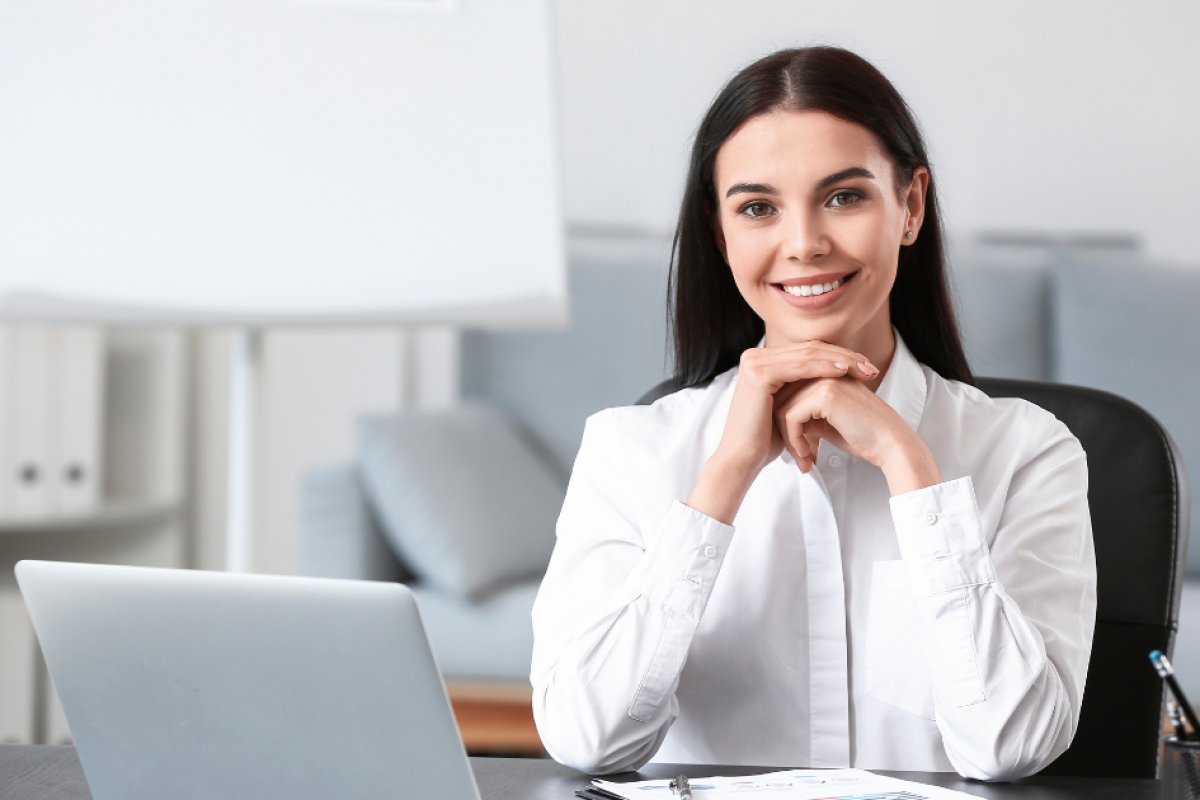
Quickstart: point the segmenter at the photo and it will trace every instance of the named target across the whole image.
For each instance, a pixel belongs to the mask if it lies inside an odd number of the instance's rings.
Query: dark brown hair
[[[935,184],[922,137],[910,109],[887,78],[861,56],[839,48],[822,46],[783,50],[763,58],[743,69],[724,87],[705,114],[695,137],[673,249],[668,302],[673,331],[675,384],[679,388],[700,385],[737,364],[743,351],[758,344],[765,326],[742,297],[718,247],[713,222],[717,209],[714,169],[718,149],[749,119],[777,110],[817,110],[864,127],[881,141],[894,166],[896,187],[909,187],[917,166],[930,169],[925,214],[917,241],[900,249],[897,275],[889,300],[891,320],[916,358],[946,378],[973,384],[973,378],[963,350],[946,280],[943,241]]]

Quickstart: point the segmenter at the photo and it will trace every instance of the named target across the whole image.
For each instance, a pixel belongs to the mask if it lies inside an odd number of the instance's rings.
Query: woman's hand
[[[860,383],[878,377],[880,371],[863,355],[819,340],[768,348],[755,348],[745,351],[741,359],[738,380],[720,444],[703,467],[698,482],[687,502],[690,507],[727,524],[731,523],[748,489],[763,467],[779,456],[786,442],[775,419],[776,407],[808,382],[818,379],[839,379],[858,386],[873,397],[869,389]]]
[[[802,471],[807,472],[815,462],[819,440],[824,439],[851,455],[881,467],[893,496],[940,483],[942,479],[931,452],[919,436],[900,415],[863,384],[841,378],[824,378],[807,382],[775,406],[775,421],[784,445]]]

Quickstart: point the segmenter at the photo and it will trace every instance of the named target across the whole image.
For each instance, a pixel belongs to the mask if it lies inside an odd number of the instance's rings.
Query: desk
[[[895,777],[943,786],[993,800],[1016,798],[1029,800],[1159,800],[1159,782],[1154,780],[1035,777],[1009,784],[990,784],[968,781],[946,773],[888,772]],[[6,800],[91,800],[74,748],[30,745],[0,745],[0,795]],[[574,800],[574,791],[587,783],[586,776],[546,759],[471,758],[483,800]],[[639,775],[644,779],[673,777],[682,772],[697,776],[720,774],[733,775],[767,771],[771,768],[703,767],[681,767],[677,765],[648,765]]]

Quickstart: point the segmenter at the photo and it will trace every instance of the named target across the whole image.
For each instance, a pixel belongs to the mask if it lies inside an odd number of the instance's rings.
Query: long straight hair
[[[908,106],[887,78],[862,57],[840,48],[820,46],[778,51],[742,69],[722,90],[704,116],[696,134],[672,252],[668,307],[673,332],[675,388],[700,385],[737,364],[744,350],[755,346],[764,333],[764,324],[742,297],[717,243],[714,221],[719,206],[713,176],[719,148],[749,119],[778,110],[817,110],[863,127],[880,139],[892,163],[897,191],[908,187],[918,166],[930,170],[925,213],[919,237],[913,244],[900,247],[897,276],[888,300],[892,321],[916,359],[948,379],[974,384],[961,342],[945,275],[943,236],[933,175],[920,131]]]

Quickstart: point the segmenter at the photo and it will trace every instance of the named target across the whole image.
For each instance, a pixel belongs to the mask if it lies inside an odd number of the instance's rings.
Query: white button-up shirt
[[[921,366],[897,337],[897,351],[877,393],[927,442],[946,481],[891,499],[881,469],[821,442],[815,470],[802,474],[786,452],[760,472],[730,527],[683,505],[722,434],[737,378],[735,368],[705,386],[672,394],[649,406],[610,409],[589,418],[560,519],[556,549],[533,610],[535,642],[532,670],[535,718],[546,749],[559,761],[596,774],[636,768],[648,761],[949,771],[980,779],[1009,779],[1037,771],[1067,749],[1078,723],[1095,618],[1095,565],[1087,498],[1087,466],[1081,445],[1055,416],[1020,399],[994,399]]]

